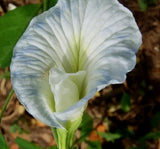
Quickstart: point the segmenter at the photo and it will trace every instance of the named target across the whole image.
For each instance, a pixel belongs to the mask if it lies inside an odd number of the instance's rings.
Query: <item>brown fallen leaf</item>
[[[158,148],[156,149],[160,149],[160,138],[158,141]]]
[[[12,145],[11,143],[10,149],[19,149],[18,145],[14,143]]]
[[[36,125],[39,127],[45,127],[47,125],[42,122],[38,120],[36,120]]]
[[[96,130],[99,132],[105,132],[106,130],[106,126],[105,126],[101,124],[102,125],[98,125]]]
[[[92,131],[89,137],[89,140],[92,141],[98,141],[98,140],[102,141],[102,138],[95,132],[97,131]]]
[[[49,145],[52,146],[52,145],[56,146],[56,143],[54,138],[50,141]]]

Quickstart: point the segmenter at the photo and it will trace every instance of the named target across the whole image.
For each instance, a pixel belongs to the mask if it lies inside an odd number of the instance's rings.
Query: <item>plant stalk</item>
[[[7,98],[6,99],[1,111],[0,116],[0,122],[1,124],[1,120],[4,113],[11,98],[14,92],[12,88]]]
[[[81,122],[82,118],[82,114],[77,120],[68,122],[67,126],[66,124],[66,129],[64,128],[65,129],[59,128],[51,128],[56,142],[59,149],[71,149],[73,148],[74,136],[75,132],[79,126]]]

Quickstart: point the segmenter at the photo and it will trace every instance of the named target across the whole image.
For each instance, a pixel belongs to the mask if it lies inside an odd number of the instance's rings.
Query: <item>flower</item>
[[[52,127],[63,128],[67,128],[67,122],[75,120],[82,115],[87,105],[88,100],[98,91],[110,84],[120,83],[124,82],[127,73],[133,69],[136,63],[136,55],[135,55],[141,44],[141,35],[134,18],[131,12],[116,0],[59,0],[57,4],[49,10],[34,18],[33,18],[25,32],[15,46],[10,69],[11,69],[11,78],[14,90],[18,98],[29,113],[46,124]]]

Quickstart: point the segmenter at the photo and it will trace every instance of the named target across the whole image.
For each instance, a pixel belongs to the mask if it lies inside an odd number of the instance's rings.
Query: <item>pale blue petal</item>
[[[65,127],[67,121],[75,119],[83,113],[89,99],[99,90],[110,84],[121,83],[126,79],[126,73],[132,70],[136,63],[136,53],[141,43],[141,34],[139,30],[132,14],[128,9],[124,7],[116,0],[59,0],[56,6],[33,19],[25,32],[15,46],[11,66],[11,75],[13,87],[20,101],[32,115],[48,125],[55,127]],[[63,102],[63,96],[70,98],[70,102],[64,102],[65,106],[59,107]],[[62,72],[62,76],[54,71],[56,69]],[[61,95],[61,90],[65,92]],[[54,78],[57,74],[60,76]],[[71,90],[75,92],[72,94]]]

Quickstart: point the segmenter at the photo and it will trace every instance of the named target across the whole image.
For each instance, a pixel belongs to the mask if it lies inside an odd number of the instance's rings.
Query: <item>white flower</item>
[[[38,119],[50,126],[61,128],[66,128],[67,122],[70,121],[76,120],[84,111],[88,101],[96,92],[102,89],[109,84],[122,83],[126,77],[126,73],[132,70],[136,63],[136,53],[141,43],[141,34],[131,12],[116,0],[59,0],[55,7],[32,19],[30,24],[15,46],[11,66],[11,76],[13,87],[20,102],[24,105],[28,112]]]

